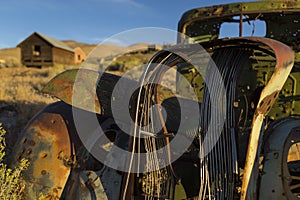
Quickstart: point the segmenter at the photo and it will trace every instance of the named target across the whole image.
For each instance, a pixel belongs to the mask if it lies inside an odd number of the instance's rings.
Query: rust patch
[[[23,139],[21,137],[19,145],[16,145],[15,154],[15,162],[23,158],[27,158],[30,162],[29,168],[24,173],[24,179],[30,186],[25,190],[34,190],[32,191],[25,191],[26,195],[37,194],[42,191],[45,195],[57,187],[63,188],[66,182],[70,172],[70,167],[65,165],[63,161],[57,158],[61,151],[65,155],[70,157],[71,155],[69,135],[67,127],[62,117],[59,114],[45,113],[40,114],[33,119],[22,133]],[[27,196],[28,199],[36,199],[36,196]],[[60,196],[62,191],[58,190],[57,196]],[[27,143],[23,141],[27,139]]]
[[[30,146],[34,146],[35,145],[35,141],[33,140],[29,140],[28,143]]]
[[[276,91],[271,94],[267,96],[262,100],[260,102],[257,108],[256,109],[259,114],[261,114],[268,113],[270,110],[272,106],[275,102],[277,98],[279,91]]]

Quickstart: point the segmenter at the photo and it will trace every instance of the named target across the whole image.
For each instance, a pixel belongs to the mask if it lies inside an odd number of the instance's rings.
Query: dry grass
[[[5,151],[6,145],[5,138],[6,130],[3,129],[1,122],[0,123],[0,175],[0,199],[6,200],[15,200],[24,199],[24,194],[25,184],[22,178],[22,172],[28,168],[29,164],[28,160],[24,159],[22,159],[20,163],[14,168],[12,169],[7,166],[4,162]]]
[[[0,69],[0,80],[1,78],[0,86],[1,90],[0,91],[0,100],[10,102],[20,102],[18,101],[27,102],[29,101],[33,103],[36,102],[42,102],[49,103],[50,99],[43,96],[39,94],[37,89],[43,86],[47,82],[47,78],[49,75],[49,69],[44,69],[40,70],[36,69],[18,68],[13,69],[11,68]]]
[[[47,105],[58,100],[40,92],[43,87],[56,75],[68,69],[81,67],[79,66],[70,66],[58,65],[53,67],[39,69],[22,67],[4,68],[0,68],[0,120],[3,124],[4,127],[11,135],[7,138],[8,142],[8,147],[12,147],[18,135],[33,116]],[[143,54],[125,55],[118,58],[114,64],[118,64],[118,66],[123,66],[123,69],[118,68],[111,72],[118,75],[122,75],[124,73],[124,66],[127,70],[135,66],[141,65],[146,62],[151,57],[154,52],[147,54]],[[141,74],[140,72],[133,71],[131,76],[137,76]]]
[[[0,68],[0,121],[2,121],[3,125],[7,130],[10,134],[7,139],[8,139],[8,146],[11,147],[15,141],[18,135],[24,127],[29,120],[40,110],[48,104],[57,100],[49,96],[41,93],[40,91],[48,81],[56,75],[70,68],[74,68],[76,66],[66,66],[60,65],[52,68],[46,68],[40,69],[20,67],[14,68]]]
[[[16,67],[21,65],[21,61],[20,63],[21,57],[21,53],[20,48],[8,48],[4,49],[0,49],[0,58],[1,62],[5,61],[5,66],[10,67]]]

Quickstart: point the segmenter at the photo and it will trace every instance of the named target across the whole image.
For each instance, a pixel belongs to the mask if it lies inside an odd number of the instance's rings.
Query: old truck
[[[249,199],[300,199],[300,47],[300,2],[296,0],[282,1],[244,2],[193,9],[184,13],[178,25],[178,45],[159,51],[149,60],[139,81],[135,81],[105,72],[87,69],[69,70],[57,76],[47,84],[43,91],[56,97],[61,100],[48,106],[37,114],[28,124],[22,133],[11,156],[12,164],[16,164],[21,158],[27,158],[30,162],[29,169],[24,172],[27,199],[35,199],[42,193],[50,199]],[[169,70],[177,71],[173,88],[166,87],[161,83]],[[222,26],[232,27],[229,33],[223,34]],[[246,26],[250,26],[250,33],[245,33]],[[257,30],[263,33],[259,36],[254,36]]]

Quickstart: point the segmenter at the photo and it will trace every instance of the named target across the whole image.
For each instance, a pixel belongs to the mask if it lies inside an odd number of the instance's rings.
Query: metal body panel
[[[294,52],[287,46],[277,41],[264,38],[253,38],[253,40],[260,41],[268,46],[273,49],[276,57],[276,64],[274,72],[266,85],[263,89],[260,96],[257,107],[254,114],[252,124],[252,130],[250,136],[248,147],[246,163],[244,169],[243,183],[242,188],[241,199],[246,199],[246,195],[250,195],[250,197],[247,197],[251,199],[254,194],[247,194],[247,188],[250,180],[252,169],[256,161],[257,155],[257,150],[263,122],[264,119],[277,99],[278,95],[289,75],[294,64]]]
[[[210,7],[196,8],[188,11],[183,14],[178,24],[178,31],[184,33],[184,31],[182,32],[186,26],[194,21],[201,20],[205,21],[210,19],[217,18],[221,19],[230,16],[238,15],[242,13],[246,15],[249,14],[266,13],[273,12],[271,13],[292,12],[300,12],[300,3],[297,1],[261,1],[259,2],[243,2],[227,4],[211,6]]]
[[[17,163],[20,159],[25,158],[30,162],[29,168],[24,173],[24,178],[26,182],[26,199],[37,199],[40,194],[47,194],[54,198],[60,197],[66,183],[72,166],[71,145],[68,127],[61,114],[51,112],[52,106],[50,106],[46,109],[37,114],[29,123],[22,133],[19,140],[16,145],[12,154],[12,164]]]

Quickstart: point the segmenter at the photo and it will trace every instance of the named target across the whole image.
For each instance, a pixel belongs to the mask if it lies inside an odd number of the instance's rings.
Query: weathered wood
[[[74,52],[72,52],[61,49],[54,47],[52,49],[53,60],[53,64],[66,64],[71,65],[75,63],[74,58]]]
[[[28,38],[20,44],[21,52],[21,61],[23,65],[28,66],[38,67],[39,66],[49,66],[53,65],[52,54],[52,47],[45,41],[39,37],[34,35],[32,35],[32,36]],[[36,55],[33,53],[34,49],[34,45],[39,46],[41,51],[40,55]]]
[[[55,46],[44,38],[42,37],[47,37],[38,33],[34,33],[31,35],[23,41],[17,46],[21,48],[21,60],[22,64],[28,67],[33,67],[52,66],[56,64],[66,64],[70,65],[75,63],[74,59],[75,57],[75,52],[68,48],[65,49],[61,48]],[[53,41],[57,41],[58,40],[52,39]]]

